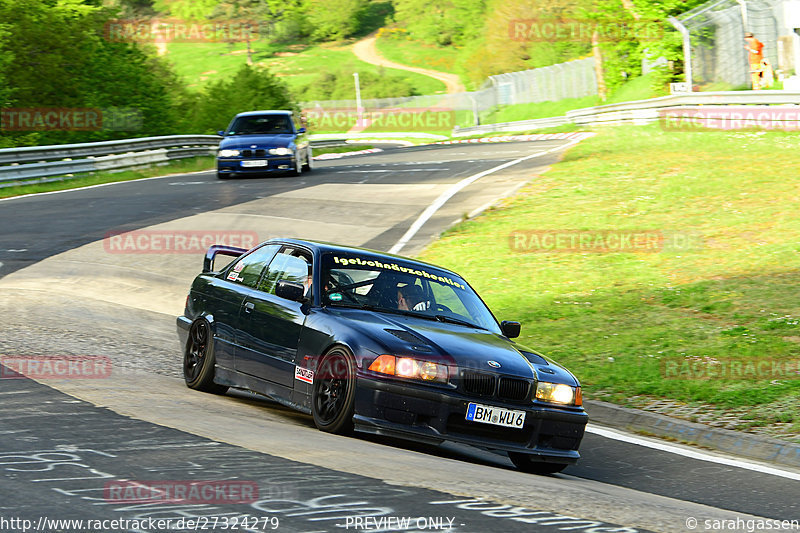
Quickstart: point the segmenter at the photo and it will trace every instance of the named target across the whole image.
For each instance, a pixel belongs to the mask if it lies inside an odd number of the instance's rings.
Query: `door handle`
[[[245,310],[245,312],[249,313],[250,311],[254,309],[255,305],[251,302],[246,302],[244,306]]]

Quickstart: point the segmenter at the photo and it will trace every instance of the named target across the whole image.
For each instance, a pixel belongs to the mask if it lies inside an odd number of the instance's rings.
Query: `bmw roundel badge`
[[[501,367],[500,363],[497,362],[493,360],[490,360],[486,363],[490,366],[494,368],[499,368]]]

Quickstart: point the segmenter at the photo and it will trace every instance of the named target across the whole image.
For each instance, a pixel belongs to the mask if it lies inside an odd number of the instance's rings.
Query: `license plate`
[[[474,403],[469,403],[466,415],[466,420],[513,428],[523,428],[526,414],[524,411],[514,410]]]
[[[268,166],[268,161],[266,160],[243,160],[245,161],[241,161],[241,166],[244,167],[261,167]]]

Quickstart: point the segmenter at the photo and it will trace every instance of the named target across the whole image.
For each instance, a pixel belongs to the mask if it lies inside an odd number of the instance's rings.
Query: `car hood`
[[[291,145],[296,137],[292,134],[274,134],[270,135],[264,134],[254,135],[237,135],[225,137],[220,143],[219,149],[247,149],[254,145],[258,148],[287,147]]]
[[[577,381],[570,372],[548,359],[501,335],[485,330],[410,316],[353,309],[337,309],[330,311],[347,319],[348,325],[374,341],[385,353],[411,356],[425,360],[440,361],[466,369],[516,376],[572,385],[577,385]]]

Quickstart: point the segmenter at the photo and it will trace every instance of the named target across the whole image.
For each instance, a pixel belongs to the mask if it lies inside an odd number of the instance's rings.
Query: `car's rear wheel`
[[[315,425],[322,431],[339,434],[346,434],[352,431],[356,382],[356,370],[354,358],[347,349],[340,347],[335,347],[323,356],[315,372],[312,396],[312,409]]]
[[[213,340],[209,323],[204,319],[198,319],[192,323],[184,352],[183,370],[185,381],[188,387],[196,390],[218,394],[224,394],[229,387],[214,383],[214,377],[215,357],[213,347]]]
[[[536,457],[528,454],[508,452],[508,456],[517,468],[523,472],[535,474],[554,474],[562,471],[569,465],[567,464],[536,461]]]

